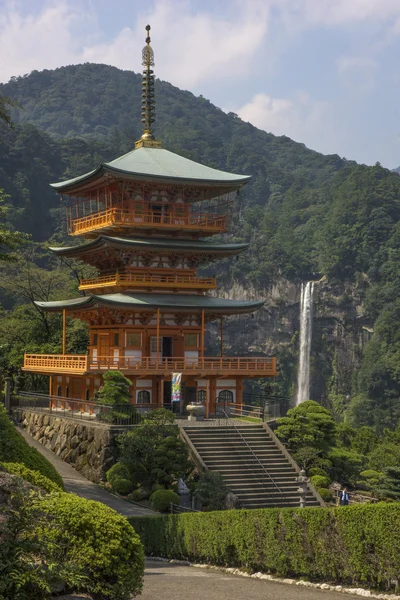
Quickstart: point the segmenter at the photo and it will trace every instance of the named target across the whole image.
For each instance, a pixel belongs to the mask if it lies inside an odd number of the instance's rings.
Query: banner
[[[181,396],[181,387],[182,373],[173,373],[172,376],[172,402],[180,402]]]

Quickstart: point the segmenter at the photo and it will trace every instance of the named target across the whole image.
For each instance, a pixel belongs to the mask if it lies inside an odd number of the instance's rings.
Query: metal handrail
[[[253,450],[250,446],[245,438],[238,429],[236,424],[234,420],[228,415],[224,409],[221,409],[226,418],[227,422],[231,422],[231,424],[234,428],[236,433],[239,434],[240,438],[245,444],[250,452],[256,460],[264,472],[268,477],[277,490],[280,495],[281,505],[283,504],[283,495],[282,491],[272,477]],[[268,492],[268,489],[264,485],[263,481],[260,482],[265,491]],[[256,473],[252,468],[254,474]]]

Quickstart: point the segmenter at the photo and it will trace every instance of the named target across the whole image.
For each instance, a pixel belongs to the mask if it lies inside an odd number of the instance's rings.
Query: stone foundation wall
[[[55,416],[16,409],[14,413],[15,422],[29,433],[35,439],[52,451],[63,460],[72,466],[89,480],[96,483],[105,479],[105,473],[114,463],[116,459],[116,448],[115,437],[121,432],[112,430],[107,426],[88,423],[68,418],[62,418]]]

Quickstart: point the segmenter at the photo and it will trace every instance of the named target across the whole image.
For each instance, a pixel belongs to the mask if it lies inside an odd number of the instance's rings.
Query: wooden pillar
[[[159,402],[160,407],[163,407],[164,403],[164,377],[160,378],[159,387]]]
[[[217,390],[216,381],[217,383],[216,377],[211,377],[209,383],[210,408],[210,414],[215,414],[216,412],[216,400]]]
[[[206,418],[208,418],[210,414],[210,382],[207,378],[206,383]]]
[[[62,354],[65,355],[66,353],[66,309],[63,309],[62,326]]]
[[[156,338],[156,362],[158,366],[159,352],[159,344],[160,324],[160,310],[158,307],[157,312],[157,319]]]
[[[239,378],[236,381],[236,404],[239,408],[243,405],[243,379]]]
[[[222,358],[223,354],[223,318],[221,315],[220,322],[220,355]]]
[[[135,404],[136,402],[136,386],[137,378],[135,377],[129,377],[130,381],[131,379],[132,384],[130,387],[130,392],[131,396],[130,401],[131,404]]]
[[[152,394],[151,403],[154,404],[158,404],[158,377],[156,376],[154,376],[152,380]]]
[[[204,309],[202,309],[201,324],[201,339],[200,354],[201,358],[204,358],[204,344],[205,324],[205,313]]]

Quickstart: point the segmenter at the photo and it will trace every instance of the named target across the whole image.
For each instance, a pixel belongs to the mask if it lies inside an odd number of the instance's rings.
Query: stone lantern
[[[304,508],[306,505],[306,498],[308,491],[307,483],[309,482],[309,478],[306,476],[306,472],[303,468],[299,473],[299,474],[296,481],[299,485],[299,487],[297,491],[300,495],[300,508]]]

